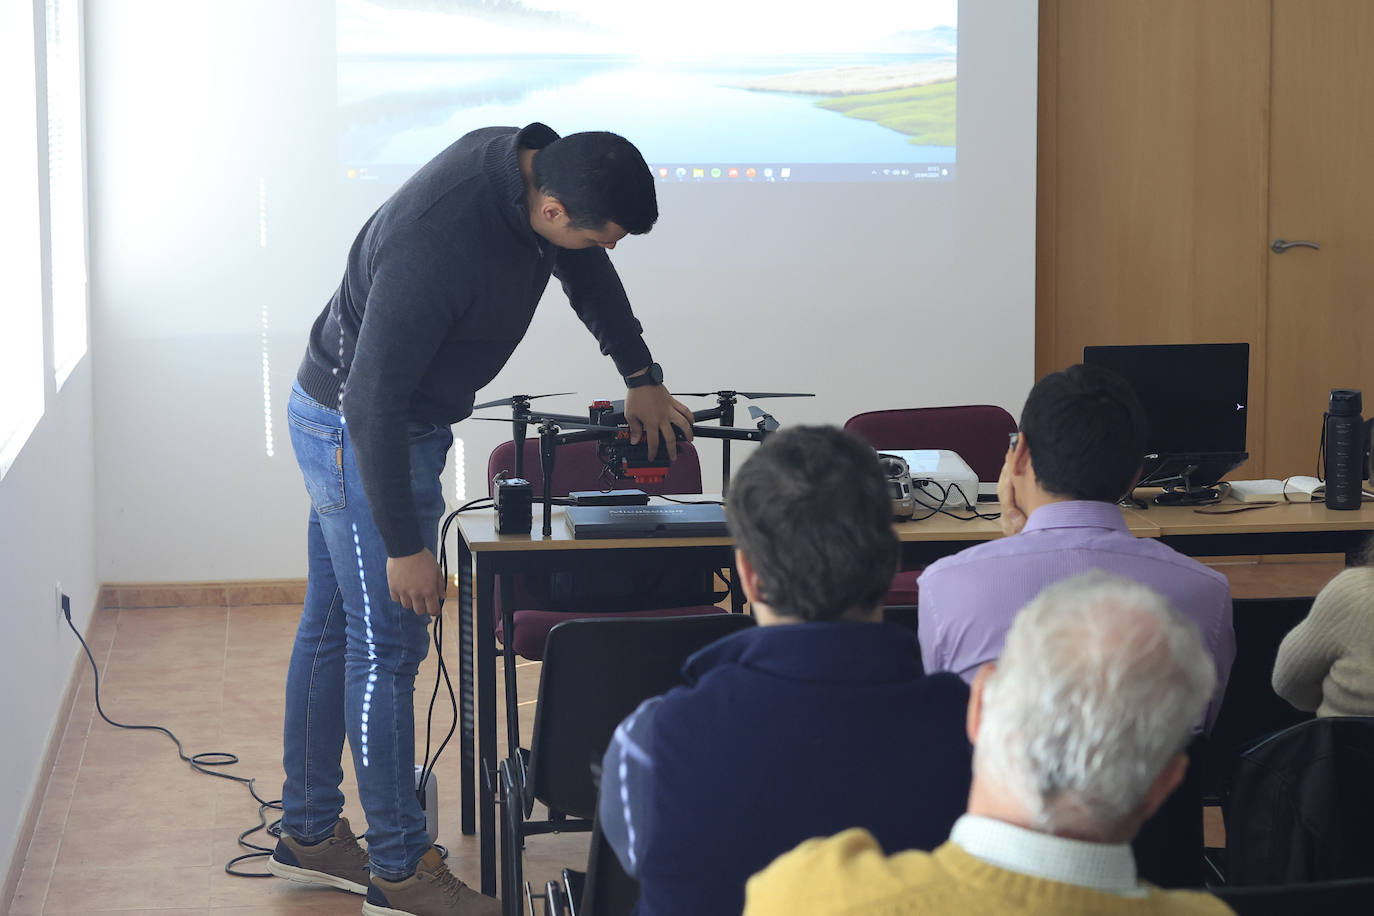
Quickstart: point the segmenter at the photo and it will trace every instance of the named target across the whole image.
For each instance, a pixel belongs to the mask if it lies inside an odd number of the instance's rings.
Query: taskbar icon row
[[[792,167],[686,166],[660,166],[653,170],[658,178],[665,180],[676,179],[680,180],[735,179],[772,181],[791,179],[793,172]]]
[[[660,181],[685,181],[708,182],[714,181],[775,182],[802,181],[806,182],[846,181],[948,179],[953,178],[953,163],[938,163],[867,164],[863,163],[815,163],[789,166],[671,165],[659,165],[651,167],[652,174]]]

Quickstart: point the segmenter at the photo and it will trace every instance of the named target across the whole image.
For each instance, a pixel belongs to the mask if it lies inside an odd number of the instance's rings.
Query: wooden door
[[[1294,248],[1281,255],[1265,250],[1268,266],[1267,348],[1269,417],[1266,438],[1266,477],[1315,473],[1320,421],[1331,387],[1362,388],[1366,418],[1374,414],[1374,245],[1374,4],[1361,0],[1273,0],[1272,163],[1270,182],[1269,239],[1312,240],[1321,249]]]
[[[1265,442],[1265,318],[1270,24],[1270,4],[1253,0],[1041,0],[1037,268],[1037,376],[1081,360],[1084,345],[1243,342],[1251,343],[1249,449],[1254,456]],[[1258,476],[1254,459],[1234,476]]]

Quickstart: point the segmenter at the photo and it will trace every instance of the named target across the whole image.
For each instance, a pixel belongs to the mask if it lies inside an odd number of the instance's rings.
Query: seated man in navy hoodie
[[[882,622],[881,602],[897,565],[898,550],[885,476],[871,447],[833,427],[798,427],[771,436],[744,465],[733,481],[725,512],[737,547],[736,569],[759,626],[716,642],[691,657],[683,670],[688,685],[645,702],[620,725],[604,758],[599,813],[602,829],[626,870],[641,882],[640,915],[740,913],[747,877],[801,840],[860,825],[873,833],[884,850],[931,849],[943,842],[966,805],[972,755],[964,730],[968,690],[954,674],[924,677],[911,631]]]

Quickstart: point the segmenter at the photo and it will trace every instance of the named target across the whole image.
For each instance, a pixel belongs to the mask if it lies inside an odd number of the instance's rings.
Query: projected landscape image
[[[954,177],[957,80],[957,0],[857,0],[823,9],[781,0],[703,0],[690,4],[637,0],[336,0],[341,170],[349,180],[398,182],[465,132],[479,127],[543,121],[561,133],[606,128],[631,138],[663,181],[910,181]]]

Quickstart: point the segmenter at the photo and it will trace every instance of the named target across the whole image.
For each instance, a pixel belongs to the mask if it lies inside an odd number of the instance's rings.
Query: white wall
[[[70,598],[74,623],[84,631],[96,601],[94,483],[92,433],[91,364],[89,357],[79,363],[59,393],[49,383],[45,414],[0,485],[0,608],[6,624],[0,679],[0,774],[0,850],[8,867],[12,861],[25,808],[45,774],[38,771],[80,646],[57,612],[55,586],[59,581]]]
[[[92,5],[87,15],[93,302],[95,312],[98,578],[110,582],[302,577],[306,502],[288,442],[283,407],[312,321],[338,282],[348,244],[385,190],[338,180],[335,164],[332,0],[203,6],[170,0],[114,0]],[[782,422],[839,422],[866,408],[991,401],[1017,413],[1033,373],[1033,302],[1036,3],[966,0],[960,5],[959,180],[946,184],[899,188],[877,185],[661,186],[661,221],[649,237],[630,239],[613,254],[671,388],[816,390],[815,400],[765,403]],[[554,288],[517,355],[482,396],[572,389],[580,395],[552,406],[573,411],[594,397],[622,397],[619,379]],[[503,434],[499,424],[464,423],[468,493],[482,493],[486,456]],[[703,461],[715,486],[717,444],[705,442]],[[558,111],[545,119],[560,130]]]
[[[40,770],[80,646],[58,611],[57,586],[69,597],[74,625],[84,631],[97,600],[98,580],[95,569],[95,505],[92,434],[93,426],[91,357],[81,358],[58,391],[53,375],[50,282],[43,282],[44,321],[43,371],[44,413],[8,470],[0,476],[0,611],[7,627],[0,650],[0,775],[0,873],[15,881],[23,858],[17,846],[26,813],[47,773]],[[40,245],[47,251],[47,195],[40,183]],[[35,54],[41,62],[45,46],[41,28],[35,32]],[[45,119],[45,86],[39,75],[40,125]],[[37,148],[39,162],[47,162],[46,135]],[[36,22],[42,23],[43,3],[34,2]]]

